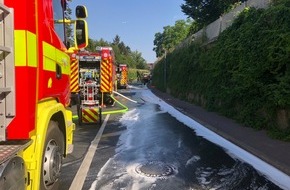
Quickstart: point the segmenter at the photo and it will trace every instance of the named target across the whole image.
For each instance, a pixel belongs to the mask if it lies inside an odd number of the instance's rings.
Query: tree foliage
[[[112,47],[114,51],[117,64],[126,64],[131,68],[143,69],[147,69],[147,65],[146,60],[142,57],[142,53],[137,51],[131,51],[130,47],[125,44],[121,39],[119,35],[116,35],[112,42],[105,41],[104,39],[97,40],[89,39],[89,46],[85,49],[92,52],[96,51],[96,47],[100,46],[101,47]]]
[[[229,10],[233,5],[237,3],[243,2],[246,0],[183,0],[185,1],[185,3],[181,5],[182,12],[190,18],[192,18],[194,21],[193,31],[197,31],[198,30],[219,18],[222,14]]]
[[[286,140],[290,140],[290,39],[290,26],[289,22],[290,14],[290,3],[286,0],[276,0],[275,5],[265,10],[250,8],[243,11],[229,28],[225,30],[211,47],[207,47],[194,44],[188,47],[176,50],[167,56],[166,61],[168,87],[172,93],[176,96],[206,107],[211,110],[217,111],[249,126],[254,128],[270,130],[277,137]],[[164,77],[164,59],[157,63],[153,75],[154,75],[153,82],[157,87],[165,90],[162,82]]]
[[[155,51],[157,57],[161,57],[165,52],[166,49],[167,51],[171,50],[177,45],[180,43],[188,36],[191,25],[191,20],[189,19],[186,20],[178,20],[176,21],[174,26],[167,26],[163,27],[163,32],[161,33],[159,32],[155,34],[154,42],[154,46],[153,51]]]
[[[66,36],[67,40],[66,38],[67,42],[71,45],[70,46],[74,44],[73,33],[72,25],[66,24],[65,27]],[[71,16],[72,12],[71,7],[70,9],[69,4],[66,4],[65,17],[66,18],[64,19],[71,20]]]
[[[121,40],[120,36],[116,35],[114,39],[113,38],[113,42],[112,44],[118,47],[120,54],[127,56],[131,53],[131,50],[129,46],[126,46],[124,42],[122,41]]]

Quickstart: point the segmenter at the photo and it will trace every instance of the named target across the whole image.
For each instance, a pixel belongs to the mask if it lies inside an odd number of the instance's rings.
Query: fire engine
[[[122,89],[127,88],[128,82],[128,69],[126,64],[119,64],[117,68],[117,87],[118,89]]]
[[[110,47],[97,47],[97,50],[95,52],[83,51],[79,51],[75,57],[77,58],[72,62],[71,67],[71,81],[72,101],[76,103],[77,105],[79,124],[88,123],[92,124],[97,123],[101,123],[102,117],[102,109],[106,106],[113,105],[114,99],[111,97],[112,93],[115,89],[115,61],[113,49]]]
[[[66,0],[0,0],[0,189],[56,189],[58,185],[62,161],[63,157],[72,152],[73,148],[73,132],[75,125],[72,121],[72,113],[67,108],[70,101],[70,59],[66,45],[65,28],[67,21],[64,17],[64,13],[66,6]],[[76,9],[75,33],[76,48],[85,48],[88,41],[87,37],[86,8],[79,5]]]

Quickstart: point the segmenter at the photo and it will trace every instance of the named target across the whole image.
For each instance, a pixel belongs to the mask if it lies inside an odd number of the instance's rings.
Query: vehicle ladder
[[[15,116],[15,77],[14,56],[14,20],[13,9],[9,8],[3,4],[3,0],[0,0],[0,142],[6,140],[6,128]]]
[[[13,9],[9,8],[3,4],[3,0],[0,0],[0,164],[8,160],[14,156],[18,151],[23,149],[31,144],[31,140],[19,140],[15,141],[6,139],[6,129],[15,116],[15,79],[14,53],[14,18]]]

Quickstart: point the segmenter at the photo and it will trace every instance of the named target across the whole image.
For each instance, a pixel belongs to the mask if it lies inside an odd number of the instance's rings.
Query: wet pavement
[[[194,130],[183,124],[166,112],[161,110],[158,105],[149,101],[147,90],[144,86],[139,86],[143,88],[130,89],[122,92],[139,103],[135,104],[119,97],[120,101],[129,106],[129,111],[124,114],[119,114],[111,115],[102,135],[88,172],[82,189],[101,190],[115,189],[126,190],[145,190],[149,189],[153,190],[200,189],[264,189],[274,190],[281,189],[253,167],[231,155],[222,147],[215,144],[196,134]],[[78,126],[75,135],[75,152],[65,160],[65,164],[63,168],[61,189],[69,189],[71,182],[80,166],[86,152],[92,141],[100,128],[100,125]]]

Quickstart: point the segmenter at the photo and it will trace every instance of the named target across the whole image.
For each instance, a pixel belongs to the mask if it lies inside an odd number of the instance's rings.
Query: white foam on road
[[[237,146],[220,136],[205,127],[191,118],[185,115],[159,98],[155,96],[152,92],[148,90],[144,90],[141,95],[143,100],[156,104],[158,104],[163,111],[167,111],[170,115],[174,117],[179,121],[183,123],[187,126],[195,130],[196,134],[203,137],[208,140],[224,148],[231,157],[236,158],[245,162],[251,165],[257,170],[266,176],[267,180],[268,179],[283,189],[290,189],[290,176],[289,176],[276,168],[272,166],[255,156],[251,154]]]
[[[140,90],[144,89],[144,86],[141,85],[141,86],[128,85],[128,88],[131,89],[136,89]]]
[[[193,156],[186,162],[186,166],[187,166],[196,162],[200,160],[201,158],[199,156],[195,155]]]
[[[118,146],[116,149],[116,154],[106,162],[106,163],[101,169],[97,176],[96,180],[91,184],[90,190],[94,190],[96,189],[100,190],[117,189],[125,190],[134,189],[151,189],[156,185],[155,183],[156,179],[140,175],[136,173],[135,169],[138,165],[146,160],[144,155],[138,153],[137,160],[130,162],[125,162],[121,159],[124,155],[128,151],[133,148],[135,144],[131,144],[135,142],[133,133],[140,120],[140,117],[147,116],[146,114],[141,116],[140,110],[136,109],[132,109],[124,114],[121,118],[120,121],[123,126],[126,126],[127,130],[123,132],[119,138]],[[102,184],[98,184],[103,182],[105,181],[108,183]],[[146,136],[145,132],[142,134]]]
[[[122,156],[130,151],[135,146],[133,138],[136,138],[134,131],[138,127],[140,131],[140,120],[146,120],[146,117],[150,117],[150,114],[156,114],[156,112],[142,112],[138,109],[132,109],[123,115],[120,120],[121,124],[127,128],[120,136],[115,155],[107,161],[98,174],[96,179],[92,184],[90,190],[99,189],[115,189],[117,184],[119,189],[153,189],[156,185],[156,179],[142,176],[136,173],[135,169],[138,165],[146,160],[145,155],[139,152],[135,152],[139,155],[130,163],[122,161]],[[231,157],[238,159],[251,165],[268,179],[283,189],[289,189],[290,185],[290,177],[272,166],[221,137],[177,110],[156,96],[150,90],[142,90],[141,97],[144,101],[159,105],[161,109],[160,113],[167,112],[178,120],[194,130],[195,130],[196,135],[201,136],[210,141],[224,148]],[[198,179],[201,184],[206,184],[210,182],[206,180],[210,174],[211,169],[204,169],[200,168],[200,178]],[[199,156],[194,155],[186,162],[186,166],[193,164],[199,160]],[[225,175],[231,172],[231,170],[221,170],[218,175]],[[142,136],[147,136],[145,128],[141,130]],[[142,138],[138,143],[142,144]],[[104,184],[100,184],[98,183],[109,182]]]

